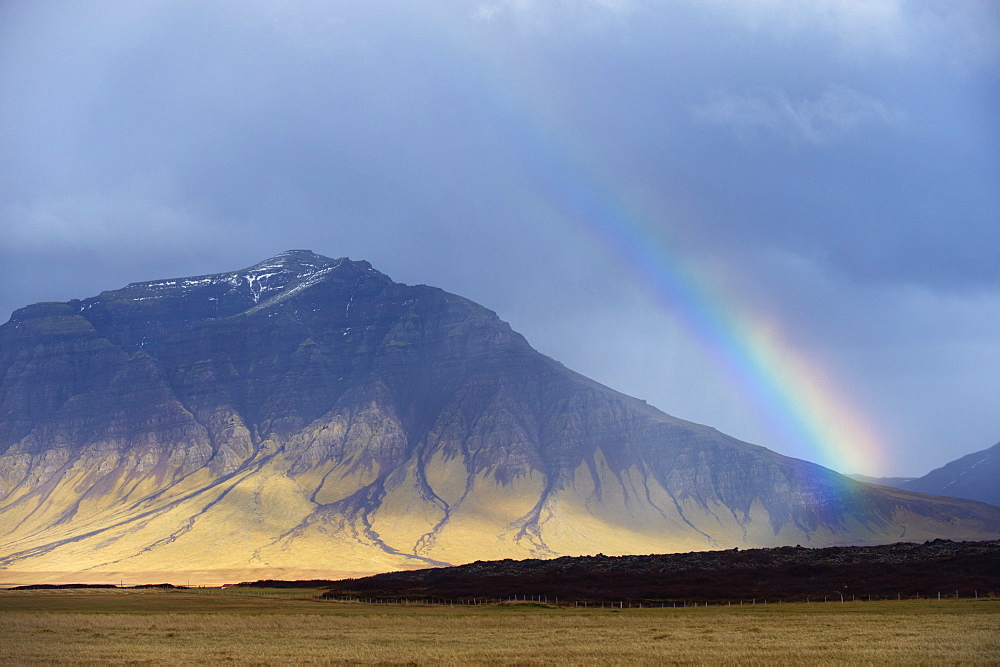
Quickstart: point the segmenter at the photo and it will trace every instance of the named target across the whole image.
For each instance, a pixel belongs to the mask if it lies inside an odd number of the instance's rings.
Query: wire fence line
[[[328,600],[369,604],[462,606],[531,604],[566,608],[598,609],[691,608],[717,606],[758,606],[800,603],[810,604],[821,603],[837,603],[841,604],[867,602],[926,600],[998,600],[996,591],[980,593],[977,589],[964,594],[959,590],[947,591],[940,591],[930,595],[922,594],[869,595],[845,594],[838,592],[808,596],[803,599],[780,599],[755,598],[732,600],[701,600],[683,599],[628,601],[629,600],[605,601],[550,598],[546,595],[514,595],[506,597],[472,597],[452,598],[426,597],[370,597],[354,595],[334,595],[326,594],[318,596]]]
[[[464,607],[488,605],[541,605],[550,607],[592,609],[614,609],[691,608],[715,606],[759,606],[799,603],[836,603],[840,604],[889,601],[998,600],[998,591],[950,589],[932,592],[905,592],[870,594],[845,593],[839,590],[815,594],[765,598],[720,599],[716,598],[683,598],[602,600],[590,598],[562,598],[545,594],[513,594],[506,596],[461,596],[453,597],[413,595],[409,596],[361,595],[356,593],[338,594],[327,591],[318,592],[322,587],[295,587],[261,590],[247,584],[228,584],[220,586],[177,586],[167,584],[159,585],[122,586],[108,585],[99,588],[122,589],[149,589],[170,590],[209,595],[230,595],[246,597],[289,599],[314,599],[380,605],[414,605]],[[57,588],[71,587],[66,585]]]
[[[545,594],[514,594],[507,596],[461,596],[452,598],[437,596],[369,596],[354,594],[315,593],[318,587],[309,589],[295,588],[260,590],[241,584],[219,586],[192,586],[148,585],[121,587],[128,589],[155,589],[183,591],[211,595],[233,595],[247,597],[291,599],[317,599],[368,604],[420,605],[453,606],[510,605],[516,604],[595,609],[690,608],[714,606],[760,606],[799,603],[842,603],[923,600],[998,600],[998,591],[988,591],[952,589],[928,593],[898,592],[894,594],[850,594],[838,591],[802,596],[771,598],[716,599],[680,598],[628,600],[602,600],[559,597]],[[120,587],[109,585],[112,589]]]

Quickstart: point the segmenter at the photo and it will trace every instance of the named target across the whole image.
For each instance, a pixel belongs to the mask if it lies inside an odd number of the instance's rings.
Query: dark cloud
[[[31,302],[87,296],[131,281],[234,269],[293,246],[369,260],[397,280],[435,284],[477,300],[499,312],[543,351],[578,370],[675,413],[786,452],[795,449],[730,383],[701,342],[693,341],[633,269],[574,207],[573,196],[623,211],[665,261],[673,256],[700,268],[748,311],[775,320],[798,350],[833,370],[885,437],[893,473],[913,474],[997,441],[994,397],[1000,372],[998,321],[1000,173],[999,21],[990,3],[718,2],[637,3],[626,0],[494,2],[2,3],[0,11],[0,177],[0,314]]]

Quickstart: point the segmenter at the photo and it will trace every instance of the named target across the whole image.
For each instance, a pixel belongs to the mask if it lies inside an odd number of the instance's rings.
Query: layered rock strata
[[[669,415],[585,378],[536,351],[492,311],[437,288],[397,284],[365,263],[291,250],[240,272],[138,283],[83,300],[37,304],[17,311],[0,330],[0,578],[17,579],[17,572],[90,574],[223,571],[240,578],[304,576],[317,573],[366,573],[486,559],[664,552],[752,546],[861,544],[933,538],[985,539],[1000,536],[1000,508],[865,485],[805,461],[792,459]]]

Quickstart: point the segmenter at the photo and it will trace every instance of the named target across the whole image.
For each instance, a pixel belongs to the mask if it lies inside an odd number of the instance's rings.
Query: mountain
[[[990,448],[961,457],[919,478],[878,478],[859,475],[849,475],[853,479],[863,482],[923,493],[978,501],[1000,506],[1000,442]]]
[[[83,300],[37,304],[18,310],[0,329],[0,581],[209,581],[346,576],[488,559],[664,552],[753,546],[862,544],[934,538],[983,539],[1000,537],[1000,508],[861,484],[809,462],[792,459],[669,415],[581,376],[535,350],[492,311],[434,287],[397,284],[365,263],[291,250],[241,271],[133,284]]]
[[[990,448],[961,457],[919,478],[904,483],[901,488],[918,492],[974,500],[1000,506],[1000,442]]]

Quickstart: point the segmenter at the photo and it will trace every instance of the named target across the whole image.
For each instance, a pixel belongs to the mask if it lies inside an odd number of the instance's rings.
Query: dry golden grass
[[[439,607],[353,604],[310,600],[180,592],[0,591],[0,663],[75,662],[243,662],[266,663],[314,662],[513,663],[791,663],[877,662],[886,663],[996,663],[1000,657],[1000,603],[966,601],[789,605],[607,611],[529,606]],[[53,612],[29,611],[46,607]]]

